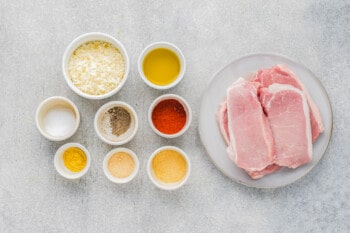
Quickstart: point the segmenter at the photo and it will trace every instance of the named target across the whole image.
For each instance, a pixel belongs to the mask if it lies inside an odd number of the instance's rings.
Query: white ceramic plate
[[[332,132],[332,110],[328,96],[324,88],[321,83],[313,73],[307,68],[283,56],[268,54],[255,54],[240,58],[228,64],[218,71],[213,77],[208,87],[203,94],[200,108],[199,127],[199,133],[203,144],[210,158],[216,167],[227,176],[237,182],[249,186],[259,188],[274,188],[283,186],[291,183],[299,179],[305,175],[319,162],[326,150],[330,140]],[[220,133],[216,120],[215,115],[220,103],[226,97],[226,90],[234,81],[240,77],[246,77],[259,69],[273,66],[278,64],[286,64],[299,78],[304,84],[308,90],[311,96],[319,108],[323,121],[325,129],[313,145],[313,158],[311,162],[296,169],[283,168],[274,173],[257,180],[251,179],[243,170],[238,167],[228,158],[224,141]]]

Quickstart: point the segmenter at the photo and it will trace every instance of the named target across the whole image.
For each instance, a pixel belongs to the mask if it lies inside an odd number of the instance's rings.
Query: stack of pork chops
[[[227,89],[227,94],[226,98],[220,105],[216,115],[219,127],[223,137],[227,145],[227,152],[231,160],[239,167],[245,170],[254,180],[276,171],[281,167],[296,168],[311,161],[312,157],[312,144],[324,130],[322,121],[318,107],[317,107],[304,86],[293,72],[285,65],[278,65],[271,68],[258,70],[251,80],[247,80],[240,78]]]

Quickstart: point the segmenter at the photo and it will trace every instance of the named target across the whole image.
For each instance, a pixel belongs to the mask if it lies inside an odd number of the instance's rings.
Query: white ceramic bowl
[[[91,157],[89,151],[82,145],[78,143],[67,143],[60,147],[57,151],[54,157],[54,165],[58,173],[63,177],[69,179],[77,179],[82,177],[89,170],[91,162]],[[85,154],[87,158],[87,163],[85,167],[82,171],[78,172],[73,172],[66,168],[65,164],[64,166],[63,155],[64,151],[71,147],[75,147],[79,148],[84,151]]]
[[[109,97],[117,93],[124,85],[128,77],[130,67],[130,63],[128,55],[126,50],[120,41],[109,35],[104,33],[94,32],[90,32],[92,33],[87,33],[80,36],[73,40],[68,46],[65,51],[63,56],[62,67],[64,76],[66,81],[68,85],[74,92],[83,97],[89,99],[104,99]],[[68,65],[69,59],[74,51],[80,46],[85,43],[91,41],[95,41],[97,40],[102,41],[110,43],[116,47],[120,52],[124,58],[125,66],[125,71],[124,76],[122,80],[115,89],[107,93],[100,95],[91,95],[83,92],[74,85],[71,80],[68,73]]]
[[[80,122],[80,115],[78,109],[74,103],[68,99],[64,97],[60,96],[55,96],[48,98],[41,102],[36,111],[36,125],[40,133],[46,138],[52,141],[61,141],[67,139],[73,135],[75,133],[79,126]],[[49,111],[54,109],[56,108],[66,108],[72,111],[74,115],[75,119],[75,123],[73,127],[69,130],[68,130],[66,134],[58,136],[50,134],[45,127],[45,117]]]
[[[121,148],[116,148],[108,152],[103,161],[103,170],[106,177],[111,181],[115,183],[127,183],[131,181],[137,174],[139,169],[139,162],[138,158],[134,152],[129,149],[120,147]],[[133,158],[135,165],[134,171],[127,177],[125,178],[120,178],[113,176],[110,172],[108,168],[108,163],[111,157],[117,152],[123,152],[127,153]]]
[[[177,147],[171,146],[164,146],[154,151],[148,161],[147,169],[148,175],[153,184],[157,187],[164,190],[174,190],[179,188],[184,185],[187,181],[190,175],[191,171],[191,164],[189,159],[186,153],[182,150]],[[153,171],[152,164],[153,158],[160,152],[165,150],[173,150],[181,154],[184,158],[187,164],[187,171],[183,179],[180,181],[172,183],[166,183],[159,180],[155,175]]]
[[[173,138],[178,137],[185,133],[189,127],[191,123],[192,119],[192,114],[190,106],[186,100],[178,95],[172,94],[164,94],[155,99],[150,106],[148,112],[148,118],[149,124],[153,131],[160,136],[167,138]],[[156,128],[153,123],[152,118],[152,114],[154,109],[161,101],[168,100],[168,99],[172,99],[176,100],[183,105],[184,109],[186,113],[186,122],[183,128],[178,132],[174,134],[167,134],[163,133]]]
[[[107,103],[100,107],[95,116],[94,123],[94,127],[97,134],[100,139],[106,143],[113,145],[121,145],[126,143],[130,141],[136,134],[138,127],[138,118],[135,110],[128,104],[124,102],[120,101],[112,101]],[[110,127],[108,123],[106,126],[106,120],[104,117],[109,109],[117,106],[122,107],[130,113],[131,119],[131,124],[129,129],[124,133],[118,137],[110,133]]]
[[[171,88],[177,85],[183,78],[186,69],[186,65],[185,58],[183,54],[179,48],[173,44],[168,42],[156,42],[147,46],[142,52],[139,57],[138,62],[138,70],[141,77],[144,82],[151,87],[156,88],[154,89],[159,89],[163,90]],[[146,55],[153,50],[160,48],[164,48],[168,49],[172,51],[176,54],[180,61],[180,72],[178,76],[175,81],[167,85],[157,85],[149,81],[146,77],[143,71],[143,62]]]

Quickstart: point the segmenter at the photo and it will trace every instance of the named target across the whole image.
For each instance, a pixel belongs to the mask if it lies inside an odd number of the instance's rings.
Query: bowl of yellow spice
[[[77,179],[85,175],[88,170],[90,166],[91,160],[90,155],[87,149],[82,145],[78,143],[67,143],[60,147],[57,151],[54,158],[54,165],[58,173],[62,176],[68,179]]]
[[[148,161],[148,174],[150,179],[154,185],[161,189],[168,190],[172,190],[180,188],[181,186],[185,184],[189,177],[191,170],[190,160],[184,151],[176,147],[172,146],[165,146],[156,150],[151,156]]]

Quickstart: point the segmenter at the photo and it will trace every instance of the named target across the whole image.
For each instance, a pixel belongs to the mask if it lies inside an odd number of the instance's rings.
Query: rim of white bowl
[[[132,140],[136,134],[138,129],[138,117],[136,112],[133,107],[126,103],[127,102],[119,101],[110,101],[101,106],[98,110],[95,115],[94,122],[94,128],[96,133],[101,140],[108,144],[112,145],[116,145],[118,146],[126,143]],[[106,110],[111,108],[113,106],[119,106],[124,108],[131,114],[133,118],[135,123],[132,133],[128,137],[123,140],[118,141],[114,141],[110,140],[103,136],[103,135],[100,131],[98,126],[99,122],[99,118],[101,114],[103,114]]]
[[[186,62],[185,57],[180,49],[174,44],[169,42],[161,41],[160,42],[156,42],[152,43],[144,48],[139,57],[138,62],[138,70],[141,77],[144,82],[149,86],[156,89],[163,90],[169,89],[176,86],[183,78],[186,70]],[[149,81],[146,77],[143,71],[142,65],[145,57],[149,52],[158,48],[165,48],[170,50],[175,53],[178,57],[180,61],[180,72],[178,76],[175,80],[175,81],[167,85],[157,85]]]
[[[111,182],[120,184],[127,183],[134,179],[136,176],[139,170],[140,165],[139,160],[136,154],[131,150],[127,148],[123,147],[118,147],[120,148],[115,148],[108,152],[105,157],[103,161],[103,170],[105,175]],[[133,171],[128,177],[124,178],[120,178],[113,176],[110,172],[108,168],[108,161],[110,160],[111,156],[118,152],[125,152],[130,155],[133,159],[135,164],[135,167]]]
[[[62,64],[62,69],[65,80],[68,85],[74,92],[80,96],[88,99],[97,100],[104,99],[110,97],[120,91],[125,84],[129,75],[130,67],[130,62],[129,57],[127,51],[121,42],[112,36],[108,34],[99,32],[90,32],[81,35],[75,38],[67,47],[63,55]],[[101,95],[91,95],[83,92],[74,85],[70,79],[68,72],[67,74],[68,65],[68,61],[72,53],[81,45],[90,41],[95,41],[100,40],[113,44],[121,53],[124,59],[125,65],[125,72],[122,81],[118,84],[116,88],[109,92]]]
[[[67,179],[73,180],[74,179],[78,179],[85,175],[89,169],[91,164],[91,156],[87,148],[82,145],[78,143],[67,143],[63,145],[56,151],[56,153],[54,157],[54,165],[56,169],[57,172],[63,177]],[[71,147],[75,147],[79,148],[84,151],[85,154],[87,158],[87,163],[83,170],[79,172],[73,172],[68,170],[64,165],[62,157],[63,153],[66,149]],[[62,160],[60,163],[61,158]]]
[[[150,126],[155,133],[162,137],[167,138],[174,138],[178,137],[182,135],[187,131],[191,124],[192,120],[192,111],[190,106],[186,100],[182,97],[178,95],[174,94],[165,94],[156,98],[152,103],[149,108],[148,113],[148,121]],[[178,132],[174,134],[167,134],[163,133],[156,128],[153,123],[152,118],[152,114],[154,109],[160,102],[164,100],[169,100],[167,99],[172,99],[176,100],[183,106],[186,113],[186,122],[183,128]]]
[[[35,117],[36,121],[36,125],[40,133],[47,139],[53,141],[61,141],[65,140],[69,138],[75,134],[80,124],[80,114],[78,109],[76,105],[69,99],[65,97],[61,96],[53,96],[43,100],[39,105],[36,110]],[[75,123],[76,123],[74,127],[70,133],[64,136],[60,137],[56,137],[47,133],[42,127],[41,123],[39,117],[40,119],[41,112],[45,106],[46,105],[50,102],[55,100],[60,101],[62,101],[66,103],[73,109],[75,116],[76,120]]]
[[[163,146],[154,151],[151,155],[148,161],[147,168],[147,172],[150,179],[155,186],[161,189],[166,190],[175,190],[183,186],[187,181],[191,173],[191,163],[189,158],[187,154],[181,149],[175,146]],[[173,183],[165,183],[161,181],[160,181],[154,176],[152,166],[152,162],[154,158],[159,152],[163,151],[165,150],[173,150],[181,154],[185,160],[187,164],[187,171],[184,177],[181,181]]]

